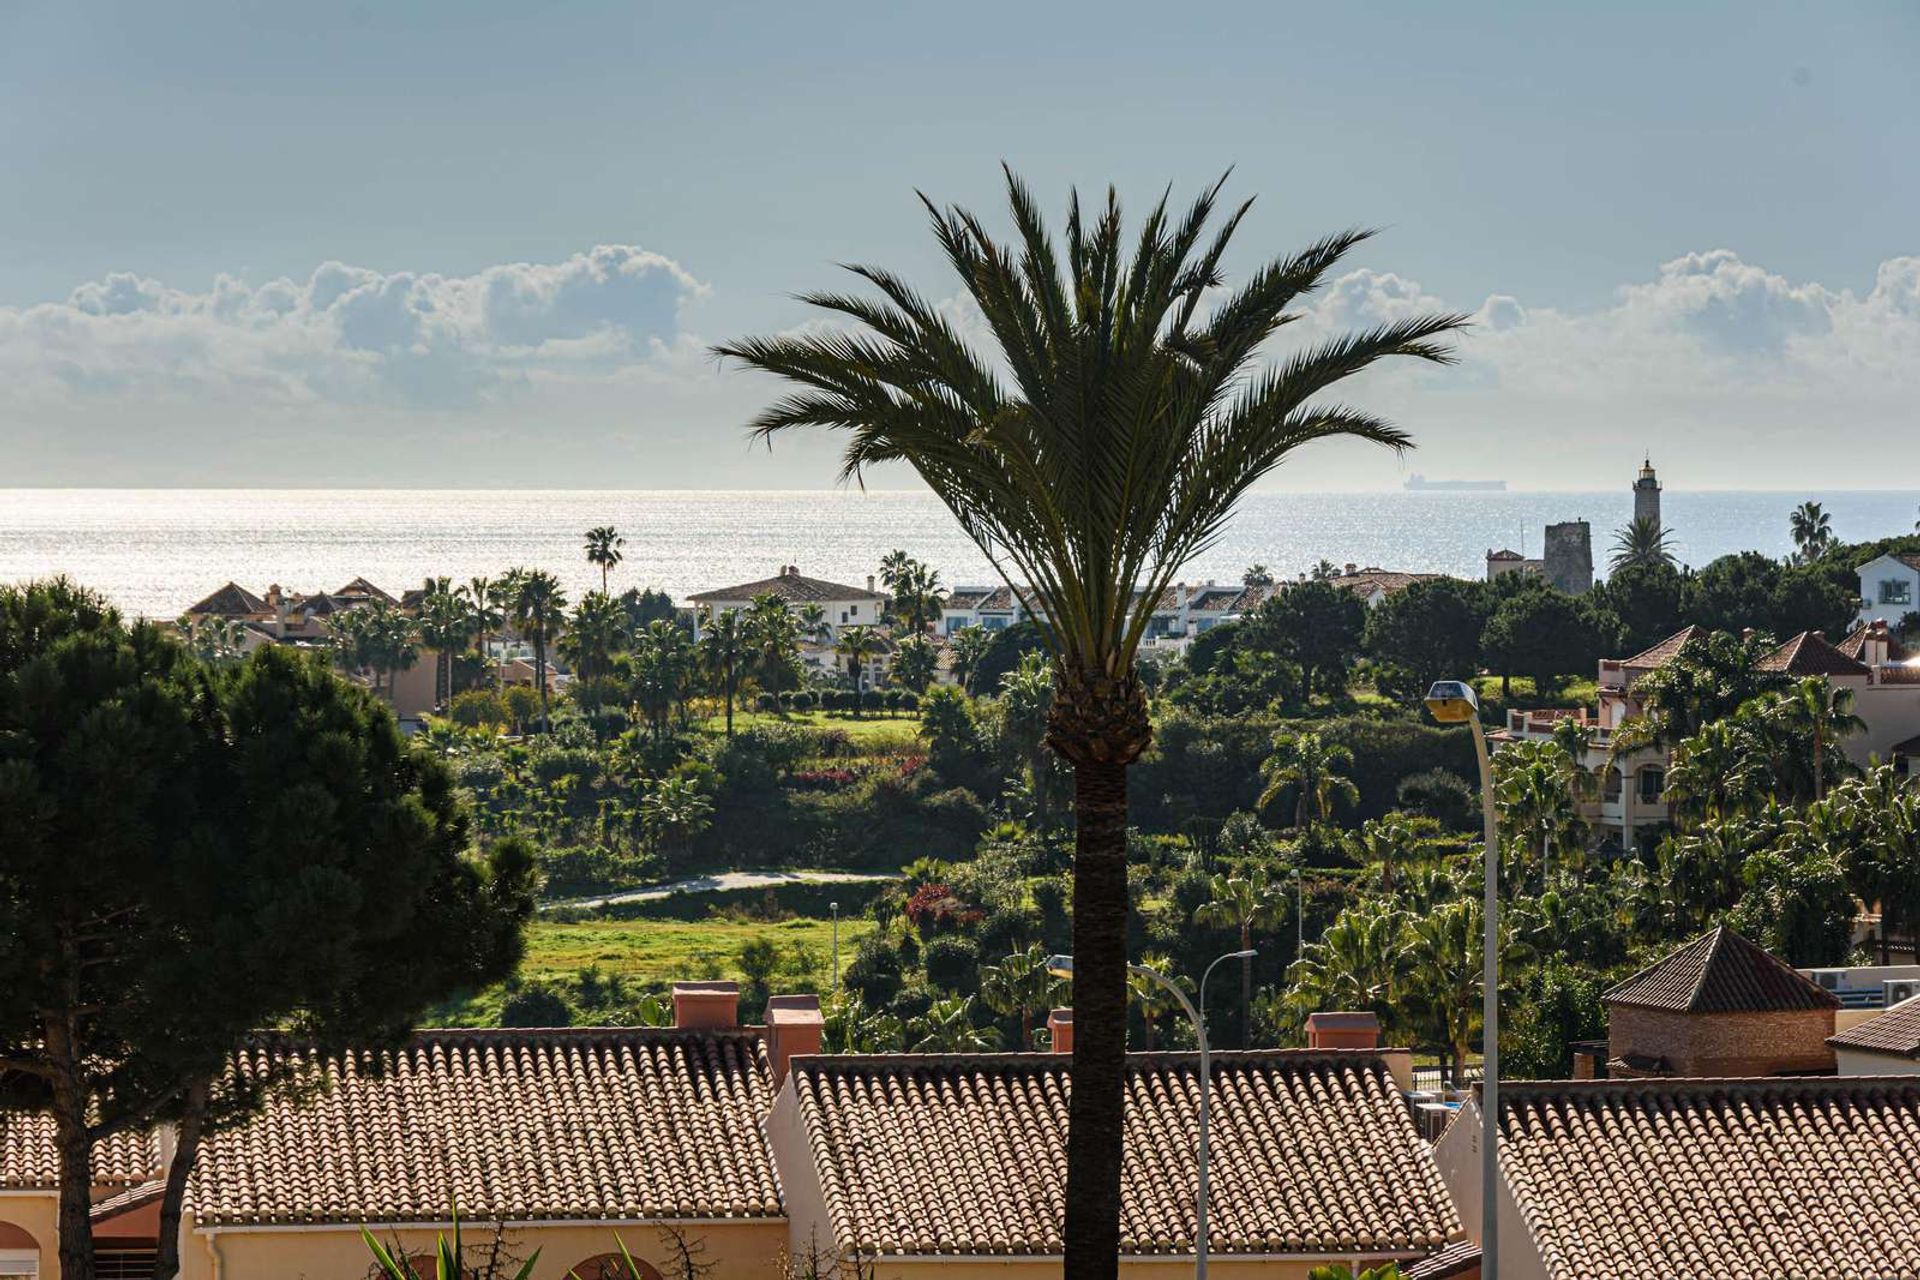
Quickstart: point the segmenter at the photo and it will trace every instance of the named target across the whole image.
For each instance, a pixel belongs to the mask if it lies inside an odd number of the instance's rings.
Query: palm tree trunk
[[[1115,1280],[1118,1267],[1127,991],[1126,930],[1129,908],[1126,871],[1127,765],[1081,761],[1075,769],[1076,837],[1073,922],[1075,1031],[1068,1139],[1068,1180],[1064,1228],[1064,1275],[1070,1280]]]
[[[183,1114],[178,1130],[175,1151],[166,1173],[165,1187],[160,1207],[156,1262],[152,1280],[173,1280],[180,1270],[179,1245],[180,1223],[189,1176],[196,1158],[204,1131],[210,1093],[210,1083],[202,1078],[188,1086]]]
[[[540,700],[541,714],[541,733],[545,734],[550,732],[550,716],[548,688],[546,674],[547,660],[544,634],[535,640],[536,678]]]

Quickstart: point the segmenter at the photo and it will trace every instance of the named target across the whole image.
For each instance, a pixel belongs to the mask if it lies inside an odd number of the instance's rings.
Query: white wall
[[[1482,1115],[1475,1097],[1464,1102],[1434,1148],[1434,1157],[1470,1240],[1480,1241],[1482,1233],[1481,1182],[1481,1137]],[[1500,1280],[1557,1280],[1549,1276],[1520,1214],[1503,1181],[1500,1188],[1498,1270]]]
[[[1858,616],[1858,622],[1884,621],[1895,626],[1909,612],[1920,611],[1920,570],[1890,556],[1881,556],[1859,567],[1860,598],[1865,602]],[[1882,584],[1905,585],[1906,602],[1881,602]]]

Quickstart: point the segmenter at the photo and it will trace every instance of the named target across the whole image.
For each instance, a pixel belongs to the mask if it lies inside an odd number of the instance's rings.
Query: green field
[[[603,975],[622,977],[636,993],[664,992],[675,979],[740,978],[734,959],[743,943],[754,938],[768,938],[791,958],[807,957],[822,993],[831,975],[832,921],[800,917],[784,921],[756,921],[717,917],[693,922],[655,919],[589,920],[570,924],[536,919],[527,929],[527,953],[519,973],[523,982],[569,981],[582,970],[597,967]],[[443,1025],[495,1025],[504,993],[498,987],[438,1011],[434,1021]],[[874,928],[872,921],[842,917],[839,928],[842,966],[849,961],[859,940]],[[785,974],[782,982],[799,986],[799,974]]]
[[[917,746],[919,727],[917,717],[907,714],[869,713],[856,718],[846,713],[816,711],[804,713],[774,714],[736,710],[734,721],[736,731],[752,725],[762,725],[841,730],[861,744],[876,748],[897,747],[902,750],[912,750]],[[725,732],[725,716],[715,715],[699,723],[705,732],[717,734]]]

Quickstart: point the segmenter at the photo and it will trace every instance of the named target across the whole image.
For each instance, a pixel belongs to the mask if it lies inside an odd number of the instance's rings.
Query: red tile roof
[[[227,617],[241,617],[270,612],[268,605],[262,598],[231,581],[187,609],[185,614]]]
[[[1458,1277],[1478,1274],[1481,1264],[1481,1248],[1476,1242],[1463,1240],[1455,1243],[1401,1270],[1402,1280],[1454,1280]]]
[[[1550,1280],[1645,1280],[1649,1277],[1833,1278],[1902,1277],[1920,1274],[1920,1077],[1825,1078],[1504,1083],[1501,1092],[1502,1173]]]
[[[58,1186],[59,1165],[51,1113],[43,1110],[0,1109],[0,1189],[53,1189]],[[92,1159],[94,1182],[102,1186],[133,1187],[153,1178],[160,1165],[158,1143],[151,1133],[122,1132],[95,1142]]]
[[[1703,633],[1700,627],[1691,625],[1638,654],[1622,660],[1619,666],[1639,670],[1652,670],[1664,665],[1675,657],[1686,642]]]
[[[455,1196],[464,1215],[500,1220],[778,1217],[785,1212],[762,1124],[771,1106],[771,1081],[764,1047],[755,1032],[581,1028],[424,1032],[382,1063],[363,1053],[323,1064],[325,1088],[312,1100],[278,1100],[241,1128],[208,1138],[190,1190],[190,1204],[203,1225],[443,1221]],[[255,1073],[291,1049],[262,1047],[241,1056],[236,1069]]]
[[[352,600],[360,599],[384,601],[389,604],[397,604],[396,599],[364,577],[356,577],[343,587],[331,593],[334,597]]]
[[[1890,1007],[1875,1017],[1863,1021],[1828,1038],[1827,1043],[1837,1048],[1866,1051],[1893,1056],[1920,1060],[1920,997],[1915,997]]]
[[[1839,999],[1758,946],[1722,925],[1708,932],[1604,993],[1606,1003],[1686,1013],[1766,1012],[1837,1008]]]
[[[735,601],[749,601],[762,595],[770,594],[790,604],[848,600],[882,600],[887,597],[882,593],[859,587],[843,585],[802,575],[797,572],[782,573],[770,578],[725,588],[711,590],[688,596],[689,601],[696,604]]]
[[[795,1093],[838,1247],[888,1255],[1054,1255],[1061,1251],[1069,1072],[1066,1058],[1048,1053],[961,1056],[814,1057],[795,1061]],[[1295,1050],[1219,1054],[1214,1056],[1211,1244],[1218,1253],[1422,1252],[1440,1247],[1459,1231],[1458,1217],[1386,1067],[1375,1053]],[[1197,1077],[1193,1055],[1138,1054],[1130,1057],[1121,1233],[1126,1255],[1187,1254],[1193,1251]]]
[[[1817,632],[1807,631],[1795,636],[1761,659],[1757,665],[1759,670],[1785,674],[1795,677],[1818,676],[1865,676],[1870,674],[1870,668],[1839,650]]]

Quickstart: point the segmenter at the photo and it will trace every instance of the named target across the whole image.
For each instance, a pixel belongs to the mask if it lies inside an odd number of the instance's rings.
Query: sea
[[[99,591],[130,615],[169,619],[231,579],[260,594],[272,583],[291,591],[333,590],[361,575],[395,594],[431,576],[497,575],[518,565],[557,573],[574,597],[599,585],[600,575],[582,556],[584,530],[610,523],[625,537],[624,560],[611,574],[611,585],[662,588],[675,597],[770,576],[787,563],[812,576],[861,585],[887,552],[899,548],[938,569],[947,586],[996,582],[992,568],[937,499],[925,492],[847,489],[814,491],[0,489],[0,583],[63,574]],[[1631,491],[1600,492],[1261,492],[1248,495],[1218,540],[1182,570],[1186,582],[1235,581],[1256,562],[1281,577],[1297,575],[1320,561],[1478,577],[1490,548],[1538,555],[1546,523],[1584,519],[1592,524],[1596,566],[1603,569],[1614,534],[1632,515]],[[1838,537],[1848,542],[1912,532],[1920,512],[1920,490],[1797,492],[1667,490],[1662,513],[1681,561],[1698,566],[1724,553],[1752,549],[1778,557],[1792,550],[1788,513],[1805,499],[1823,503]]]

